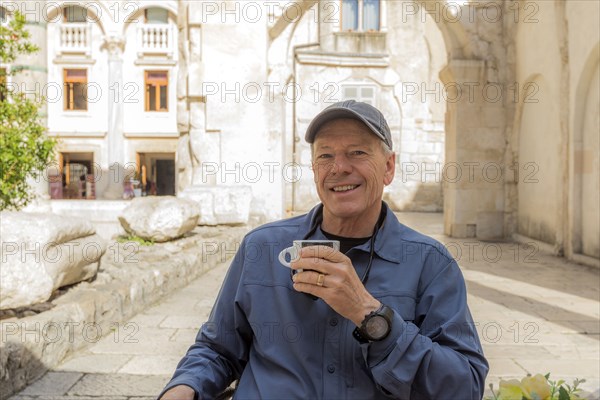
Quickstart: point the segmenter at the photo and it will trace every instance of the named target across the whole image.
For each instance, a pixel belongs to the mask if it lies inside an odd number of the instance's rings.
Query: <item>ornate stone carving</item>
[[[108,51],[109,56],[111,59],[120,57],[124,50],[125,46],[125,38],[121,36],[115,35],[112,35],[105,37],[104,46]]]

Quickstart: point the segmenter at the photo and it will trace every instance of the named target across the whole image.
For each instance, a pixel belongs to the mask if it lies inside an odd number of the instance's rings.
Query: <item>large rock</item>
[[[201,207],[201,214],[198,225],[227,225],[244,224],[248,223],[250,210],[250,205],[252,198],[252,189],[248,186],[211,186],[193,185],[178,193],[178,197],[193,200]]]
[[[0,244],[1,248],[0,279],[0,287],[2,295],[0,299],[0,309],[6,309],[27,306],[48,300],[53,291],[63,286],[73,284],[93,277],[97,272],[100,258],[106,249],[106,242],[96,234],[93,225],[85,219],[67,218],[52,214],[13,212],[1,212],[0,217]]]
[[[147,240],[151,240],[157,242],[165,242],[182,236],[186,233],[194,229],[198,222],[200,215],[200,208],[195,202],[170,196],[151,196],[134,198],[131,203],[122,213],[118,218],[125,231],[131,234]]]

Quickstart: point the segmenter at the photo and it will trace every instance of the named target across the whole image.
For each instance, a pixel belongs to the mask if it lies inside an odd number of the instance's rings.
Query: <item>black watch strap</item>
[[[391,326],[394,313],[392,309],[385,305],[386,304],[381,303],[380,307],[376,310],[366,315],[362,322],[360,327],[356,327],[352,333],[354,338],[360,343],[368,343],[375,340],[382,340],[388,335],[391,330]],[[381,316],[387,321],[388,325],[388,333],[384,336],[379,339],[373,339],[364,331],[365,327],[367,321],[374,316]]]
[[[360,344],[369,343],[369,340],[364,337],[363,336],[361,333],[359,328],[357,327],[356,327],[353,332],[352,334],[356,341],[357,340]]]

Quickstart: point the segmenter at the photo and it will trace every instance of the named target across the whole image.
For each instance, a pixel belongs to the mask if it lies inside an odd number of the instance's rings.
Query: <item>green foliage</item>
[[[129,234],[131,235],[117,237],[117,242],[119,243],[134,242],[140,245],[141,246],[150,246],[154,244],[154,241],[150,240],[147,240],[136,235],[135,235]]]
[[[9,209],[20,209],[33,199],[34,193],[27,183],[28,178],[39,179],[42,170],[46,167],[57,141],[45,136],[45,128],[39,120],[39,108],[41,104],[26,98],[24,94],[11,91],[3,84],[0,88],[0,210]],[[21,54],[28,54],[37,51],[37,47],[29,42],[29,33],[24,29],[25,17],[16,11],[11,17],[9,25],[0,27],[0,56],[3,63],[11,63]],[[6,76],[0,76],[1,81],[6,81]],[[5,75],[14,74],[10,72]]]
[[[17,11],[11,16],[8,26],[0,25],[0,60],[5,64],[11,63],[21,54],[30,54],[37,51],[38,47],[29,42],[30,34],[24,27],[26,20],[24,16]]]

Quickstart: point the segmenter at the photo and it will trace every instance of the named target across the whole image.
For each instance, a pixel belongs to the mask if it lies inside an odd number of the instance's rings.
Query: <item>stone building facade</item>
[[[37,191],[54,199],[114,200],[123,198],[124,182],[130,178],[144,179],[148,187],[158,194],[175,194],[175,154],[179,135],[176,126],[176,83],[178,57],[175,1],[116,2],[106,1],[33,1],[7,2],[1,4],[8,19],[15,9],[26,15],[28,22],[27,28],[42,51],[18,61],[16,67],[25,66],[25,73],[17,74],[11,83],[17,90],[45,97],[44,113],[49,135],[58,139],[56,158],[46,174],[47,179],[36,183]]]
[[[599,63],[600,37],[597,21],[600,3],[581,0],[564,1],[508,0],[446,2],[439,0],[394,1],[384,0],[183,1],[84,1],[81,7],[101,10],[109,21],[119,9],[124,16],[135,8],[141,24],[104,22],[91,26],[92,55],[87,68],[101,71],[103,91],[132,81],[141,87],[145,68],[169,71],[168,112],[153,119],[141,108],[103,98],[104,104],[86,120],[66,117],[48,105],[49,134],[65,133],[65,152],[85,151],[94,155],[107,170],[112,162],[139,165],[138,154],[170,153],[175,160],[175,193],[195,190],[211,197],[215,207],[235,207],[239,199],[249,202],[253,218],[266,221],[310,208],[317,200],[311,182],[310,155],[302,136],[311,117],[328,103],[345,98],[358,98],[375,104],[389,117],[398,164],[395,182],[386,188],[385,199],[398,210],[444,211],[444,232],[453,237],[501,238],[534,241],[572,259],[591,265],[600,265]],[[154,7],[166,9],[171,43],[178,50],[163,54],[140,54],[137,39],[149,15],[143,11]],[[28,79],[62,83],[60,60],[53,45],[60,23],[50,22],[33,27],[39,37],[47,35],[45,60],[30,61],[41,69],[32,68]]]

